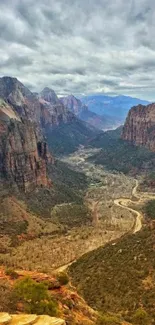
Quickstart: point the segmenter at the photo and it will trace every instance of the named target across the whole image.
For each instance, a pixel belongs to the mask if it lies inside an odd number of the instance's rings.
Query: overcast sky
[[[104,92],[108,94],[122,94],[140,97],[146,99],[155,100],[155,0],[36,0],[0,0],[0,76],[4,75],[15,76],[28,86],[31,90],[40,91],[43,87],[48,86],[52,88],[60,95],[64,95],[72,93],[76,95],[100,92]]]

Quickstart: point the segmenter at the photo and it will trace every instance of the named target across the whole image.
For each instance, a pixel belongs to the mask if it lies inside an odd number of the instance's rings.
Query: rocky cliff
[[[66,107],[77,116],[80,117],[80,116],[83,112],[84,111],[88,111],[88,107],[86,105],[82,104],[82,102],[78,99],[72,95],[68,95],[70,96],[60,98],[60,100],[64,105]]]
[[[15,78],[7,77],[2,77],[0,80],[0,168],[1,178],[18,187],[26,192],[38,186],[47,186],[48,182],[46,174],[46,165],[47,161],[52,160],[48,151],[47,143],[52,151],[64,153],[67,150],[75,150],[81,144],[85,143],[88,139],[93,137],[94,131],[81,121],[71,112],[63,104],[52,89],[46,87],[40,94],[33,93],[19,81]]]
[[[16,78],[4,77],[0,79],[0,170],[1,180],[5,181],[14,186],[26,192],[32,190],[38,186],[47,186],[48,182],[46,170],[46,164],[49,159],[50,161],[50,156],[48,152],[47,144],[42,133],[41,126],[41,106],[37,98],[21,83]]]
[[[56,94],[53,90],[47,87],[45,87],[38,96],[39,101],[41,105],[41,123],[43,128],[49,127],[53,129],[54,128],[59,125],[65,124],[70,122],[74,120],[76,118],[75,117],[66,107],[59,99]]]
[[[145,146],[146,147],[152,151],[155,151],[155,104],[151,104],[146,106],[140,105],[134,107],[130,110],[123,129],[122,135],[122,139],[126,140],[130,142],[135,145],[141,146]]]
[[[66,123],[73,119],[74,115],[69,112],[60,101],[54,91],[48,87],[44,88],[40,94],[33,93],[19,81],[15,78],[8,77],[0,78],[0,98],[1,98],[12,106],[16,114],[27,119],[32,121],[36,124],[35,126],[39,134],[41,129],[47,126],[53,127],[62,123]]]
[[[4,109],[3,110],[4,104],[0,108],[0,172],[1,180],[9,182],[12,185],[16,185],[20,189],[26,192],[31,190],[38,186],[48,186],[48,181],[46,171],[46,162],[48,161],[49,157],[46,143],[43,139],[39,138],[37,132],[34,127],[33,123],[25,118],[20,119],[19,115],[15,118],[10,117],[10,111],[13,115],[13,109],[7,104],[5,104],[5,114],[3,113]]]
[[[75,114],[79,119],[88,123],[97,129],[103,130],[105,131],[113,129],[119,126],[121,123],[116,117],[112,117],[104,114],[102,116],[90,110],[86,104],[82,103],[83,102],[72,95],[70,95],[66,97],[60,98],[60,100],[68,110]]]

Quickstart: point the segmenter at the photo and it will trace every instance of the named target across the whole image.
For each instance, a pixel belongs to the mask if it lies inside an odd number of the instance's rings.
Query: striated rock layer
[[[10,122],[0,121],[0,173],[1,179],[8,181],[12,185],[16,184],[18,188],[26,192],[32,190],[37,186],[48,186],[48,181],[46,171],[46,163],[49,158],[47,150],[47,144],[42,140],[39,141],[33,125],[30,121],[25,120],[19,121],[10,119]]]
[[[152,151],[155,151],[155,104],[150,104],[147,106],[139,105],[134,107],[130,110],[123,129],[122,135],[122,139],[130,142],[135,145],[141,146],[145,146],[146,147]]]
[[[47,144],[44,138],[41,127],[41,106],[37,98],[23,85],[15,78],[5,77],[0,78],[0,173],[1,181],[5,181],[21,190],[26,192],[34,189],[38,186],[45,186],[49,185],[46,169],[46,164],[51,158],[48,152]]]
[[[83,111],[88,111],[88,107],[86,105],[82,104],[82,102],[78,99],[72,95],[68,95],[70,96],[60,98],[60,100],[64,105],[65,106],[72,112],[77,116],[79,116],[80,118],[81,113],[85,112]]]
[[[54,128],[59,125],[68,123],[75,119],[75,117],[64,105],[59,99],[56,94],[53,90],[47,87],[45,87],[38,96],[39,101],[41,105],[41,124],[43,128],[49,127],[53,129]]]

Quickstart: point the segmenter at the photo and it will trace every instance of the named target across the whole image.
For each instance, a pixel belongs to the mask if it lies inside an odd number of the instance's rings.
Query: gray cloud
[[[81,0],[38,0],[37,2],[32,0],[0,0],[0,59],[1,76],[6,75],[15,76],[32,89],[38,91],[43,87],[48,86],[53,88],[59,95],[64,94],[73,93],[76,95],[93,93],[98,92],[104,92],[108,94],[127,94],[152,100],[155,98],[155,40],[154,36],[155,24],[155,0],[130,0],[126,1],[122,0],[89,0],[85,1]]]

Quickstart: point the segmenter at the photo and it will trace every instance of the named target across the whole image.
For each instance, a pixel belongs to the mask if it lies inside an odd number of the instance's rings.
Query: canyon
[[[132,108],[128,116],[123,130],[104,132],[97,131],[79,119],[80,111],[88,111],[80,101],[75,98],[60,99],[52,89],[46,87],[39,93],[33,93],[15,78],[5,77],[0,79],[0,205],[1,209],[0,226],[0,256],[1,274],[5,275],[5,269],[9,267],[22,276],[36,277],[58,273],[71,270],[75,283],[74,267],[94,251],[94,257],[99,248],[114,247],[124,238],[139,235],[143,229],[145,222],[144,207],[147,202],[155,199],[155,193],[146,193],[139,189],[144,180],[142,172],[135,177],[132,164],[128,161],[130,172],[125,174],[121,170],[117,170],[117,159],[124,159],[119,153],[120,147],[127,160],[127,153],[134,152],[135,159],[137,159],[138,146],[143,146],[153,150],[153,136],[154,120],[152,116],[153,104],[142,108],[140,106]],[[94,325],[94,315],[79,295],[78,300],[84,313],[79,317],[84,317]],[[58,290],[58,302],[63,291],[67,293],[62,299],[67,299],[70,294],[66,288]],[[104,158],[110,161],[106,164],[101,162]],[[80,324],[76,318],[77,313],[74,318],[75,324]],[[68,319],[64,312],[61,319]],[[155,158],[152,153],[150,162]],[[145,127],[145,136],[141,132]],[[152,132],[150,139],[149,137],[150,127]],[[72,320],[68,320],[68,324],[72,324]],[[122,139],[119,138],[122,131]],[[109,163],[113,163],[111,169]],[[136,171],[140,170],[138,165]]]

